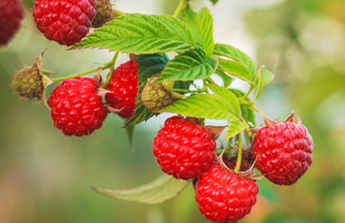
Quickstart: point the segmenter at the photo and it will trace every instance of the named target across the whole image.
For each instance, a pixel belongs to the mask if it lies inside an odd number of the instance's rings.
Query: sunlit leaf
[[[177,56],[169,62],[157,81],[170,80],[181,80],[185,81],[190,80],[203,79],[211,75],[215,70],[217,66],[217,61],[206,58],[205,52],[199,48],[194,48]]]
[[[164,15],[131,14],[119,17],[107,23],[103,26],[97,29],[91,34],[73,47],[74,48],[96,47],[101,48],[105,48],[114,51],[118,51],[130,53],[143,54],[174,51],[183,51],[196,45],[190,29],[180,20],[175,17]]]

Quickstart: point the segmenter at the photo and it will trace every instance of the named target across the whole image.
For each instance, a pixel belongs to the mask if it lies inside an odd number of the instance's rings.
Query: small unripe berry
[[[141,96],[141,100],[146,108],[147,108],[151,111],[156,111],[160,109],[164,108],[168,106],[174,102],[174,97],[171,91],[173,83],[174,82],[156,82],[158,78],[159,77],[153,77],[148,80],[144,88],[143,89]]]

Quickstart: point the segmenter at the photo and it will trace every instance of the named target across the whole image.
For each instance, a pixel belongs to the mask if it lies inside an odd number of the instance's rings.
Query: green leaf
[[[138,102],[135,108],[135,111],[132,117],[127,121],[123,127],[126,128],[128,128],[140,123],[144,121],[146,121],[157,114],[152,112],[145,107],[142,102]]]
[[[225,139],[227,139],[243,131],[245,129],[250,127],[246,123],[235,117],[232,117],[229,121],[229,125],[228,127],[225,135]]]
[[[182,20],[187,23],[187,24],[190,28],[198,46],[200,46],[206,52],[206,56],[207,58],[211,56],[213,52],[214,47],[213,34],[213,19],[211,14],[209,10],[206,8],[201,9],[198,13],[196,13],[191,9],[189,5],[185,8],[185,9],[182,14]]]
[[[265,85],[271,82],[274,78],[274,77],[273,73],[266,69],[267,68],[263,65],[262,65],[259,70],[260,73],[261,71],[262,79],[262,85]]]
[[[241,114],[244,119],[248,124],[250,123],[253,125],[249,127],[255,127],[256,125],[256,120],[254,111],[251,109],[249,109],[247,105],[242,105],[240,106],[241,110]],[[240,98],[244,96],[245,94],[245,93],[237,89],[231,89],[231,91],[235,94],[237,98]],[[248,102],[251,100],[248,97],[244,100]]]
[[[150,204],[156,204],[164,202],[174,197],[190,183],[189,181],[179,180],[167,175],[163,175],[151,183],[144,185],[140,186],[136,188],[125,190],[115,190],[105,189],[94,187],[93,188],[95,191],[112,198],[143,203]]]
[[[182,115],[191,116],[200,118],[204,118],[222,120],[230,120],[234,117],[238,117],[240,112],[239,103],[236,98],[234,94],[225,88],[214,85],[209,85],[209,87],[213,92],[215,94],[202,94],[190,96],[184,99],[182,99],[167,107],[163,109],[159,110],[159,112],[170,112]]]
[[[219,66],[226,72],[230,75],[238,78],[251,84],[252,85],[254,84],[251,77],[249,72],[246,66],[245,66],[240,62],[224,59],[219,59],[218,62]]]
[[[193,83],[193,81],[175,81],[174,86],[173,88],[176,89],[189,90],[189,88]]]
[[[198,48],[193,48],[188,51],[181,54],[177,56],[169,62],[157,81],[172,80],[181,80],[185,81],[190,80],[203,79],[211,75],[215,70],[217,66],[217,61],[206,58],[205,53],[202,49]]]
[[[74,48],[96,47],[108,49],[114,51],[119,51],[129,53],[144,54],[160,52],[178,51],[183,51],[196,45],[190,29],[180,20],[175,17],[164,15],[128,14],[130,15],[121,16],[107,23],[103,26],[95,30],[95,32],[91,34],[73,47]]]
[[[222,99],[224,103],[228,105],[228,107],[229,111],[237,117],[239,117],[240,113],[240,104],[237,98],[234,93],[233,93],[229,90],[223,87],[218,86],[213,84],[208,85],[208,86],[212,92],[216,95],[221,99]]]
[[[207,8],[202,8],[197,14],[195,20],[195,25],[197,28],[198,32],[201,37],[203,45],[203,48],[206,53],[206,57],[210,57],[212,55],[214,47],[213,32],[213,20],[212,16],[210,12]]]
[[[241,63],[246,67],[249,72],[250,79],[247,79],[252,82],[253,82],[255,78],[255,66],[253,62],[250,57],[243,52],[236,48],[232,46],[224,44],[215,44],[214,51],[213,55],[223,56],[233,60]]]
[[[139,90],[140,93],[142,89],[145,85],[147,81],[147,79],[156,76],[162,72],[167,63],[168,63],[169,59],[166,54],[163,55],[159,53],[154,54],[137,55],[138,70],[138,74]]]
[[[215,72],[215,74],[219,76],[223,81],[223,85],[225,88],[229,87],[232,82],[233,78],[230,76],[224,71],[219,67],[218,66]]]

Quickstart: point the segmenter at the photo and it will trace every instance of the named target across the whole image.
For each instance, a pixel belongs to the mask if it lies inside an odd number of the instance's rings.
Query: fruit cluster
[[[266,117],[266,126],[253,130],[256,134],[253,139],[252,148],[241,152],[244,159],[238,159],[236,155],[229,159],[224,151],[215,159],[216,155],[215,151],[216,143],[211,133],[206,126],[200,126],[196,123],[192,123],[179,116],[171,117],[165,121],[164,127],[160,129],[153,141],[153,153],[159,165],[164,172],[176,178],[185,180],[196,178],[195,193],[195,198],[199,206],[200,212],[204,214],[207,219],[218,222],[234,223],[249,213],[256,202],[256,196],[259,190],[256,184],[253,168],[257,168],[261,174],[274,184],[283,185],[293,185],[307,171],[312,162],[313,141],[305,126],[293,120],[294,112],[289,118],[282,123],[275,123]],[[238,161],[240,168],[236,168]]]
[[[126,14],[114,11],[109,0],[35,0],[33,12],[34,22],[47,39],[55,41],[62,45],[71,46],[77,44],[88,34],[90,27],[99,28],[90,36],[91,46],[99,47],[98,42],[102,42],[102,47],[117,51],[112,61],[94,70],[61,78],[50,79],[49,72],[42,69],[42,53],[30,67],[25,67],[14,76],[12,86],[16,93],[27,99],[36,98],[46,103],[55,127],[67,136],[81,136],[88,135],[100,128],[110,112],[115,113],[127,122],[124,127],[130,127],[163,112],[171,112],[175,115],[167,119],[153,140],[152,152],[163,172],[179,180],[193,180],[195,188],[195,199],[199,206],[199,210],[206,218],[216,222],[234,223],[248,214],[255,203],[259,189],[255,181],[264,177],[276,185],[293,185],[305,174],[312,163],[313,141],[306,128],[293,113],[284,121],[280,123],[271,120],[253,105],[259,96],[263,86],[272,80],[273,75],[263,67],[256,71],[251,59],[237,48],[224,44],[213,44],[212,39],[212,16],[206,8],[197,13],[193,12],[187,2],[181,1],[186,4],[183,23],[175,17],[133,14],[113,20],[117,16]],[[5,5],[0,4],[0,24],[5,23],[0,30],[0,46],[6,44],[16,31],[23,16],[19,3],[15,0],[5,0]],[[217,148],[216,141],[226,127],[205,125],[206,119],[216,119],[229,121],[225,139],[229,139],[226,148]],[[250,84],[250,90],[246,93],[228,86],[235,77]],[[130,53],[130,60],[115,68],[115,62],[120,51]],[[265,127],[255,128],[254,110],[264,117]],[[52,90],[49,98],[45,100],[45,89],[51,82],[62,82]],[[223,78],[224,86],[220,86],[211,77],[214,73]],[[177,56],[171,60],[163,53],[173,50],[177,51]],[[197,79],[203,79],[203,87],[194,86],[194,91],[190,88]],[[253,89],[257,89],[255,100],[250,100],[248,96]],[[101,74],[103,69],[110,69],[104,83]],[[93,79],[82,75],[98,72]],[[256,175],[256,168],[262,175]]]

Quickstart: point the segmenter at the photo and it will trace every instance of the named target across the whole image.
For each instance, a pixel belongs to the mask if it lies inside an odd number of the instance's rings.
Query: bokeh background
[[[25,5],[25,17],[20,31],[8,47],[0,48],[0,223],[37,223],[41,222],[58,223],[132,222],[149,223],[194,223],[209,222],[199,213],[192,186],[188,187],[177,197],[161,205],[147,205],[107,198],[92,191],[91,186],[119,189],[134,187],[155,179],[161,172],[151,152],[152,139],[167,116],[156,118],[139,125],[136,129],[134,147],[130,147],[125,130],[121,128],[122,120],[114,115],[109,115],[102,129],[87,137],[67,137],[54,128],[47,109],[41,102],[20,100],[18,96],[13,94],[10,85],[13,73],[34,60],[44,48],[48,49],[43,60],[43,67],[54,72],[58,77],[90,70],[111,59],[114,54],[105,50],[70,50],[46,39],[37,31],[32,18],[32,0],[26,0]],[[264,179],[258,182],[260,189],[258,200],[251,213],[241,223],[322,223],[345,222],[345,52],[345,0],[241,0],[222,0],[214,7],[208,1],[194,0],[191,4],[195,10],[207,5],[214,16],[215,41],[230,44],[244,51],[252,57],[258,66],[264,64],[275,73],[276,79],[264,89],[256,105],[271,118],[284,119],[292,110],[296,111],[315,139],[314,162],[308,172],[297,184],[290,187],[281,187],[273,185]],[[115,8],[127,12],[172,14],[179,0],[117,0]],[[128,55],[121,55],[117,65],[126,60]],[[260,124],[262,119],[257,117]]]

